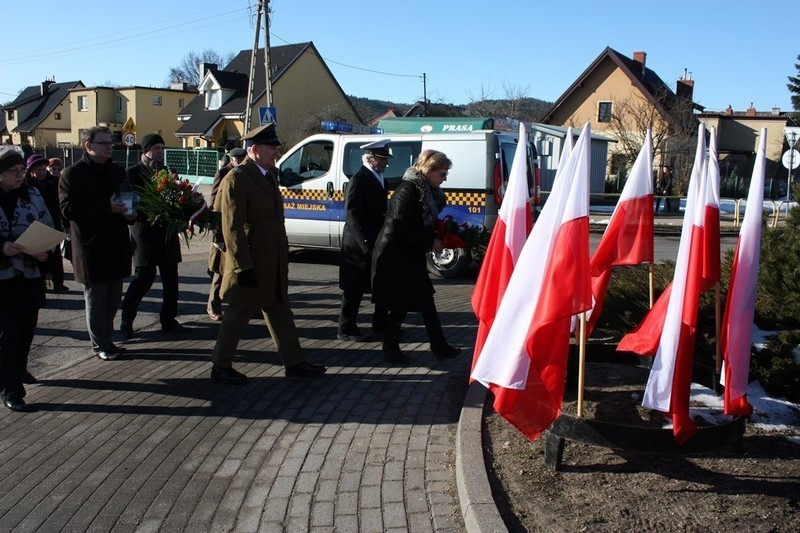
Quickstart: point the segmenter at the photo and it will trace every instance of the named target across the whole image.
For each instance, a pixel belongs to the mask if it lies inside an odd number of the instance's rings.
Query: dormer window
[[[219,88],[205,91],[205,105],[206,109],[211,110],[215,110],[220,108],[222,103],[222,92]]]

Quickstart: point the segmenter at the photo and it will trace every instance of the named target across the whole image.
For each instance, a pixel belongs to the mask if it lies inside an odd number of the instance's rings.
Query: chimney
[[[693,92],[694,82],[691,78],[691,72],[687,73],[687,69],[684,69],[684,75],[677,80],[676,87],[676,95],[680,98],[686,98],[692,100],[693,96]]]
[[[728,116],[732,116],[733,114],[733,110],[731,105],[729,105],[724,112],[724,114]]]
[[[640,64],[641,72],[643,73],[645,69],[646,59],[646,52],[642,51],[635,51],[633,54],[633,58],[634,62]]]
[[[753,103],[751,102],[749,107],[746,112],[746,116],[749,117],[755,117],[756,115],[756,110],[753,106]]]
[[[54,82],[54,80],[44,80],[40,85],[40,92],[42,96],[48,94],[49,88]]]
[[[771,116],[780,116],[780,107],[773,107],[771,111]]]
[[[199,78],[201,82],[208,71],[217,71],[218,64],[201,62],[199,65]]]

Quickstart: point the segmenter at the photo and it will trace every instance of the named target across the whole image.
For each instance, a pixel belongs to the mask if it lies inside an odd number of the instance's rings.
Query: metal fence
[[[215,150],[181,149],[166,149],[165,154],[165,163],[167,167],[177,172],[182,178],[186,178],[195,183],[199,177],[202,184],[211,184],[215,173],[219,167],[220,153]],[[69,166],[83,158],[84,149],[76,147],[57,148],[53,146],[33,151],[49,159],[55,157],[62,160],[65,166]],[[134,165],[140,160],[141,150],[113,150],[112,155],[112,160],[124,168]]]

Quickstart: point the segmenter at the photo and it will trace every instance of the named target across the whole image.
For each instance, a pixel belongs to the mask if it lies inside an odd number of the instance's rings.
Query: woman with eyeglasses
[[[445,338],[434,302],[434,289],[427,272],[427,253],[431,251],[442,252],[443,244],[436,234],[438,215],[446,204],[446,197],[440,187],[447,178],[452,163],[443,152],[425,149],[419,156],[413,166],[407,169],[401,182],[393,193],[384,223],[376,242],[373,257],[373,302],[379,307],[390,310],[383,342],[384,359],[392,364],[405,365],[411,361],[399,348],[400,326],[408,312],[421,312],[429,339],[431,351],[438,360],[456,357],[461,353],[461,349],[450,346]]]
[[[41,267],[43,262],[48,260],[48,252],[32,254],[26,253],[25,248],[15,242],[35,220],[52,227],[52,218],[39,191],[25,182],[26,167],[22,153],[12,146],[0,146],[0,385],[5,407],[13,411],[23,412],[30,409],[24,400],[26,393],[23,382],[33,382],[37,381],[26,370],[27,359],[33,339],[39,310],[45,304],[45,285]]]

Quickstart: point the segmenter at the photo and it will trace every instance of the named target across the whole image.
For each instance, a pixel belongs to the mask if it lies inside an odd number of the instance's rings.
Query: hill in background
[[[508,118],[539,123],[553,103],[538,99],[526,98],[483,100],[461,105],[436,102],[429,102],[427,111],[424,115],[431,116],[482,116],[500,118]],[[417,117],[423,115],[423,111],[421,104],[398,103],[349,95],[349,98],[363,120],[367,123],[393,109],[397,116],[404,116],[410,109],[415,108],[412,114]]]

